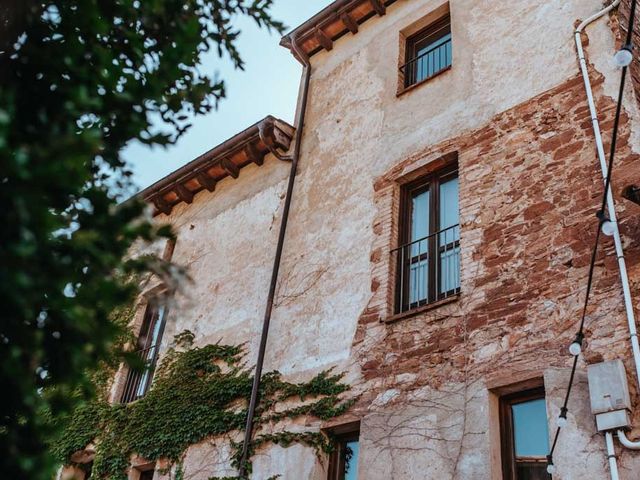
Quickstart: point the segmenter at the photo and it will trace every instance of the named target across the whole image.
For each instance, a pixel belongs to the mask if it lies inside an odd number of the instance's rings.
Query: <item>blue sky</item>
[[[279,46],[280,35],[259,29],[254,22],[240,17],[236,25],[242,32],[238,42],[238,47],[245,63],[245,71],[235,71],[228,60],[218,58],[216,54],[211,54],[204,59],[200,68],[218,73],[226,81],[227,97],[220,104],[218,110],[194,119],[192,128],[174,145],[168,148],[151,148],[135,143],[128,146],[122,154],[132,167],[134,174],[134,181],[139,188],[144,188],[257,121],[270,114],[292,123],[295,111],[296,100],[301,72],[301,66],[285,48]],[[273,17],[284,22],[288,29],[294,28],[329,4],[332,0],[274,0]]]

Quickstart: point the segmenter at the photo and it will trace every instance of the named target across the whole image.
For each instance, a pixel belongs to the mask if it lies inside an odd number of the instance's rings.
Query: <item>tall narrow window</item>
[[[458,181],[457,166],[452,166],[408,186],[404,191],[402,245],[392,251],[397,257],[398,264],[397,301],[396,313],[401,313],[459,293],[460,287],[460,238],[458,196]]]
[[[536,389],[509,395],[501,398],[500,410],[501,434],[503,469],[504,480],[547,480],[551,478],[546,469],[546,456],[549,450],[549,437],[544,392],[542,388]]]
[[[154,302],[150,302],[147,307],[137,342],[135,354],[141,362],[141,368],[135,368],[129,367],[121,400],[125,404],[136,400],[145,395],[150,385],[157,359],[157,355],[164,328],[165,318],[165,307]]]
[[[329,480],[357,480],[358,476],[359,440],[359,431],[353,431],[334,436],[334,449],[331,455],[329,465]]]
[[[447,15],[407,39],[405,50],[405,63],[400,69],[403,76],[405,88],[434,76],[444,70],[450,67],[452,63],[452,44],[450,15]]]

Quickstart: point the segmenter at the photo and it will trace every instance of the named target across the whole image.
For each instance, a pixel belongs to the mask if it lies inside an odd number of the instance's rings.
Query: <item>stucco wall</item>
[[[396,98],[399,31],[441,5],[439,0],[397,1],[384,15],[365,22],[356,36],[349,34],[335,42],[333,50],[315,55],[300,161],[265,365],[298,381],[332,365],[349,373],[346,378],[362,396],[351,415],[361,419],[360,478],[501,478],[495,457],[495,421],[491,416],[491,387],[522,378],[544,378],[550,424],[554,428],[570,359],[565,350],[574,332],[584,286],[601,185],[572,37],[575,20],[590,15],[601,6],[600,0],[528,2],[452,0],[453,69]],[[172,307],[163,342],[186,328],[194,332],[199,345],[220,340],[229,343],[249,342],[249,362],[255,358],[289,166],[270,157],[263,166],[243,168],[239,179],[222,181],[213,193],[199,193],[191,206],[183,204],[157,220],[173,222],[178,238],[173,260],[188,267],[193,281]],[[388,325],[391,286],[389,251],[395,240],[399,178],[450,151],[458,151],[461,178],[462,294],[458,303]],[[621,356],[631,369],[611,243],[599,264],[595,306],[590,314],[587,362]],[[586,404],[586,385],[580,376],[567,432],[556,457],[560,478],[603,478],[606,472],[602,438],[596,435]],[[588,30],[588,49],[604,131],[610,131],[618,74],[608,62],[616,41],[606,18]],[[285,479],[325,479],[324,466],[308,448],[264,448],[255,459],[256,479],[280,472]],[[626,104],[620,160],[614,188],[639,177],[636,102]],[[637,206],[620,204],[635,294],[638,286]],[[201,466],[204,458],[216,465],[216,449],[205,443],[191,449],[185,464],[188,478],[204,479],[216,472]],[[624,479],[634,478],[631,469],[640,462],[627,452],[622,458]]]

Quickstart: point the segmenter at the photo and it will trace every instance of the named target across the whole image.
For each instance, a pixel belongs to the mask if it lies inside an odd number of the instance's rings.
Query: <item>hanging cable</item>
[[[553,455],[558,442],[560,432],[562,425],[566,424],[566,417],[568,410],[568,403],[573,385],[579,356],[582,351],[582,344],[584,337],[584,326],[592,288],[600,236],[604,227],[608,228],[607,222],[611,223],[605,212],[610,188],[619,128],[627,69],[631,61],[629,55],[632,49],[631,44],[636,5],[636,0],[632,0],[627,31],[626,42],[620,51],[616,53],[616,61],[622,70],[613,128],[607,175],[605,180],[603,196],[600,208],[596,214],[598,223],[594,245],[592,251],[584,303],[578,330],[569,350],[574,357],[568,385],[551,449],[547,457],[548,473],[553,473],[555,469],[553,462]]]

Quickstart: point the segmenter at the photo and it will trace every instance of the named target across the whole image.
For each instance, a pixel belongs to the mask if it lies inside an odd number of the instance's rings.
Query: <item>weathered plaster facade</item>
[[[602,189],[591,124],[573,42],[574,23],[601,9],[601,0],[514,2],[451,0],[453,68],[418,87],[397,95],[399,40],[402,30],[444,5],[442,0],[398,1],[360,25],[357,35],[347,34],[311,57],[312,73],[298,171],[264,368],[278,370],[293,380],[301,380],[329,367],[344,371],[359,400],[346,418],[331,422],[361,421],[359,479],[501,479],[497,397],[502,390],[523,381],[544,384],[551,435],[564,396],[572,358],[566,350],[577,328]],[[172,306],[162,344],[186,328],[195,333],[197,344],[248,342],[250,360],[256,356],[289,167],[269,153],[263,165],[246,165],[237,179],[221,179],[214,192],[203,191],[156,220],[173,224],[178,238],[172,261],[187,267],[193,282]],[[456,154],[460,168],[461,294],[457,300],[425,312],[392,321],[394,278],[390,250],[398,244],[398,199],[401,185],[436,167],[443,156]],[[596,430],[589,406],[586,364],[620,357],[626,364],[634,406],[639,403],[613,244],[607,236],[597,262],[595,287],[587,320],[587,343],[569,406],[569,426],[563,430],[556,454],[557,479],[609,478],[604,442]],[[640,207],[619,197],[622,187],[640,183],[640,118],[632,84],[628,83],[613,183],[635,305],[640,297]],[[611,136],[619,74],[609,60],[621,42],[616,12],[590,26],[584,38],[605,144]],[[284,479],[325,479],[327,466],[309,448],[263,448],[254,459],[255,479],[282,473]],[[203,480],[213,475],[230,474],[227,446],[205,442],[190,449],[185,464],[187,479]],[[640,456],[618,447],[622,479],[638,479]],[[308,425],[319,428],[330,426],[309,418]],[[633,424],[640,425],[637,409]]]

